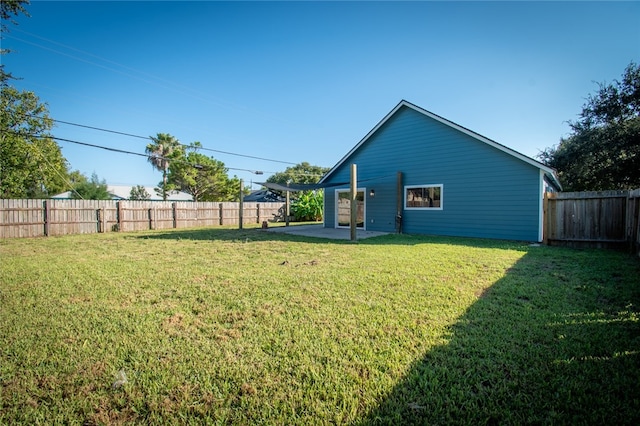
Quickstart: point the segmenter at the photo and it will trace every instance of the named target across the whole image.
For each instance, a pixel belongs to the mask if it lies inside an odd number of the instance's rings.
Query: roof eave
[[[485,143],[493,147],[544,171],[557,185],[561,190],[561,186],[554,170],[543,164],[529,157],[503,145],[431,112],[409,102],[405,100],[401,100],[374,128],[370,131],[333,167],[327,173],[318,183],[322,183],[330,177],[347,159],[388,121],[398,110],[404,106],[457,130],[475,139]]]
[[[371,130],[333,167],[325,174],[319,182],[321,184],[352,155],[358,148],[362,145],[381,127],[401,108],[406,101],[403,100],[397,105]]]

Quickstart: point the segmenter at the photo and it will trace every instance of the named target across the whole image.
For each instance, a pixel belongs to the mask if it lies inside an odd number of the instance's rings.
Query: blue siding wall
[[[326,183],[349,181],[351,163],[357,164],[358,187],[366,187],[366,229],[393,232],[395,228],[397,172],[403,172],[403,185],[443,184],[443,210],[402,210],[404,233],[493,238],[532,241],[538,240],[540,198],[542,194],[539,169],[489,145],[407,107],[402,107],[344,163],[332,175]],[[333,188],[326,188],[325,193],[325,226],[333,228],[335,219],[335,197]],[[371,198],[368,194],[370,189],[375,189],[375,197]]]

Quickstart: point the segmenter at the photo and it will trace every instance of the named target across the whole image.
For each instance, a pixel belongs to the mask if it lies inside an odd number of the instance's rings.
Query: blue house
[[[357,165],[357,226],[365,230],[392,232],[400,230],[404,233],[489,238],[528,241],[543,241],[543,200],[545,191],[561,190],[560,184],[554,170],[533,159],[448,120],[403,100],[388,114],[319,181],[325,187],[324,206],[324,227],[350,227],[349,185],[339,183],[350,182],[351,164]]]

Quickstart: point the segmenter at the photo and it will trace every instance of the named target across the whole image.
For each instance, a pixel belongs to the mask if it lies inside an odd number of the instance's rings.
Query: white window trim
[[[403,194],[404,201],[404,205],[403,203],[404,210],[420,210],[424,211],[443,210],[444,202],[444,193],[443,184],[422,184],[418,185],[404,185],[404,196]],[[440,187],[440,207],[407,207],[407,190],[414,188],[424,188],[427,187]]]

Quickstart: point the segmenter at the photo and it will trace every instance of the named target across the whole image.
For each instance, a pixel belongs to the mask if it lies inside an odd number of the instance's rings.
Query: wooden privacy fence
[[[120,231],[138,231],[142,230],[232,225],[240,225],[240,202],[182,202],[109,200],[0,199],[0,238],[49,236]],[[260,223],[280,215],[283,203],[267,203],[243,202],[242,224]]]
[[[562,245],[576,247],[610,247],[614,248],[629,247],[638,252],[640,245],[640,189],[629,191],[566,192],[552,193],[546,193],[544,200],[544,242],[550,245]]]

